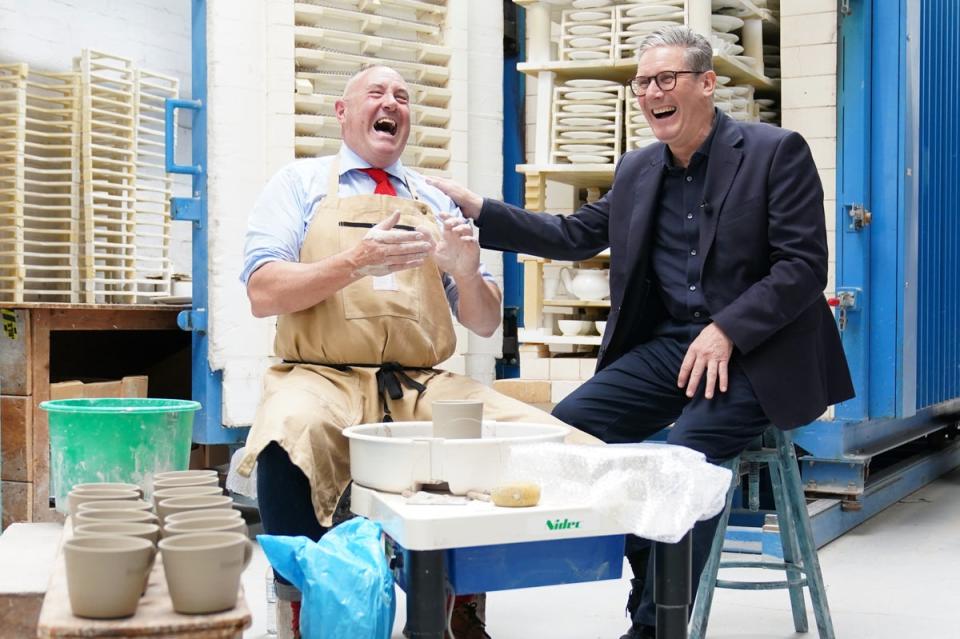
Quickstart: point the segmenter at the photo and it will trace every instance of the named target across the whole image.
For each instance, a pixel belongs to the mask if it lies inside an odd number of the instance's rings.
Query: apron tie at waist
[[[403,395],[403,386],[417,391],[418,396],[426,391],[426,386],[412,379],[405,371],[410,370],[433,370],[433,367],[424,367],[404,366],[397,362],[386,362],[379,364],[322,364],[284,359],[283,363],[298,364],[313,364],[325,366],[344,372],[354,367],[369,368],[377,368],[376,374],[377,390],[384,413],[382,422],[393,422],[388,399],[399,400]]]

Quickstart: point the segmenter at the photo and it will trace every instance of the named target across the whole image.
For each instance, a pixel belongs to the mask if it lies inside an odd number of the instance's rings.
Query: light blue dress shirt
[[[240,278],[245,285],[254,271],[265,263],[272,261],[299,262],[299,254],[316,204],[326,196],[327,177],[335,155],[325,157],[301,159],[288,164],[272,177],[256,202],[250,217],[245,242],[244,266]],[[462,216],[458,207],[444,193],[429,185],[421,175],[404,168],[399,160],[385,169],[399,197],[413,199],[406,180],[412,181],[420,200],[431,207],[435,213],[447,212]],[[357,169],[371,167],[344,144],[339,151],[339,197],[346,197],[373,193],[376,183],[370,176]],[[444,288],[451,308],[456,314],[459,295],[453,278],[443,273]],[[489,281],[496,281],[481,265],[481,274]]]

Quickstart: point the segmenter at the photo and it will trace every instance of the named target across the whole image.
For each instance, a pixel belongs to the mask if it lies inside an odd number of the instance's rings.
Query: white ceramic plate
[[[640,115],[635,115],[631,117],[631,122],[638,125],[648,125],[646,118],[643,114],[638,114]]]
[[[728,88],[730,88],[735,96],[741,97],[745,97],[749,95],[751,91],[751,87],[747,86],[733,86]]]
[[[627,30],[633,33],[641,32],[644,33],[648,33],[663,27],[675,26],[677,24],[673,21],[659,20],[649,20],[636,22],[628,26]]]
[[[561,111],[572,113],[603,113],[611,115],[615,115],[615,111],[611,105],[587,104],[568,104],[561,107]]]
[[[681,17],[683,12],[678,10],[678,6],[659,4],[646,4],[630,8],[625,12],[627,16],[634,17],[654,17],[666,15],[673,17],[673,14],[679,13]]]
[[[611,162],[612,158],[608,156],[589,154],[571,154],[566,157],[572,163],[584,163],[605,164]]]
[[[559,119],[559,123],[564,126],[604,126],[613,124],[612,120],[600,118],[580,117],[565,117]]]
[[[610,53],[603,51],[579,50],[574,50],[567,53],[568,57],[572,60],[587,60],[610,59]]]
[[[717,75],[717,83],[723,85],[725,85],[729,83],[731,79],[730,77],[721,75]]]
[[[561,138],[570,139],[593,140],[608,138],[612,135],[610,132],[596,131],[563,131],[559,134]]]
[[[616,98],[616,94],[611,92],[599,91],[591,91],[587,90],[583,91],[577,90],[579,91],[570,91],[563,94],[566,99],[573,100],[607,100]]]
[[[712,32],[712,36],[729,43],[735,43],[739,42],[739,37],[735,34],[731,33],[727,33],[721,32],[715,30]]]
[[[580,9],[590,9],[608,6],[612,0],[573,0],[572,3],[573,8]]]
[[[593,48],[609,46],[611,41],[607,38],[582,36],[569,39],[569,46],[576,48]]]
[[[734,55],[733,57],[745,65],[751,68],[756,64],[756,59],[750,56],[744,55]]]
[[[572,35],[593,35],[605,33],[609,33],[610,29],[605,25],[572,25],[567,28],[568,33]]]
[[[565,82],[564,86],[576,88],[593,88],[613,86],[617,86],[618,84],[612,81],[597,79],[573,79]]]
[[[655,137],[638,137],[633,140],[632,144],[634,149],[639,149],[654,143],[658,141]]]
[[[771,107],[775,104],[775,100],[762,98],[763,99],[755,99],[756,103],[764,107]]]
[[[569,19],[576,22],[589,22],[610,19],[610,14],[605,12],[591,11],[577,11],[572,13],[568,14]]]
[[[736,56],[741,54],[744,50],[743,46],[737,44],[733,44],[725,43],[725,48],[724,46],[723,52],[728,55]]]
[[[731,16],[716,14],[711,15],[711,23],[713,30],[720,32],[725,33],[741,28],[744,24],[743,20],[734,16]]]
[[[586,144],[574,143],[572,144],[561,144],[558,148],[562,151],[570,153],[584,153],[607,152],[612,150],[609,145],[593,144]]]
[[[715,89],[714,93],[717,99],[723,100],[731,98],[734,94],[733,90],[730,88],[720,86]]]

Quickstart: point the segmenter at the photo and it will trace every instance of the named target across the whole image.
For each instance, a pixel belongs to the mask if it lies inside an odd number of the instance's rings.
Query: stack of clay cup
[[[82,617],[101,619],[129,617],[135,613],[141,596],[145,593],[158,548],[173,609],[182,614],[203,614],[223,611],[235,608],[240,578],[252,555],[252,545],[247,536],[247,529],[239,511],[234,509],[232,499],[221,492],[216,471],[162,472],[154,477],[152,502],[144,500],[139,485],[119,483],[78,484],[68,496],[74,536],[64,544],[68,592],[73,614]]]

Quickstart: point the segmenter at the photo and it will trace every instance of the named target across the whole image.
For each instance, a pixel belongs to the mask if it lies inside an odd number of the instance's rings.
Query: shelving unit
[[[525,178],[525,205],[528,210],[545,211],[547,182],[556,182],[586,190],[586,201],[594,201],[611,185],[619,154],[633,149],[635,129],[626,120],[638,113],[625,104],[634,99],[628,87],[624,88],[617,142],[618,151],[609,163],[571,163],[557,151],[558,138],[553,129],[558,123],[558,112],[566,102],[559,102],[568,90],[567,82],[580,79],[603,80],[626,85],[637,72],[631,49],[645,30],[634,26],[643,19],[630,9],[650,6],[642,4],[616,3],[587,10],[598,14],[576,24],[569,4],[539,0],[513,0],[527,9],[528,60],[517,65],[517,70],[536,80],[535,131],[532,160],[515,167]],[[696,31],[708,35],[714,44],[713,65],[718,76],[726,76],[727,87],[753,87],[736,89],[735,97],[747,96],[733,107],[740,119],[757,119],[760,110],[751,101],[754,95],[775,99],[779,92],[779,80],[764,74],[764,40],[779,39],[779,26],[774,14],[748,0],[723,0],[724,12],[744,22],[735,30],[740,38],[713,33],[712,0],[669,0],[663,4],[676,6],[676,12],[661,8],[674,21],[681,21]],[[550,346],[599,346],[601,335],[559,336],[550,334],[551,322],[545,322],[544,315],[558,310],[592,318],[609,307],[609,301],[544,298],[544,272],[552,262],[528,256],[519,256],[524,268],[524,329],[519,332],[520,343],[542,355]],[[596,38],[579,42],[595,59],[571,59],[575,37]],[[604,268],[609,253],[574,267]],[[609,35],[594,27],[604,24],[610,27]],[[524,373],[521,351],[521,378]],[[577,30],[577,24],[589,27]]]

